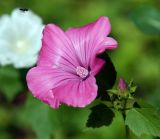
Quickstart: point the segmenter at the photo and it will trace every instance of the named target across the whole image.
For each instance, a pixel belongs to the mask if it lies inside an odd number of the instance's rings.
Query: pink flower
[[[114,39],[110,37],[105,37],[111,32],[111,26],[108,17],[101,17],[94,22],[79,28],[70,28],[65,32],[57,26],[53,24],[49,24],[44,28],[42,42],[42,46],[39,57],[38,61],[37,66],[33,68],[28,72],[27,76],[27,80],[28,86],[30,90],[35,97],[48,104],[54,108],[58,108],[62,102],[63,103],[75,107],[84,107],[95,99],[97,95],[97,88],[96,81],[94,76],[98,73],[105,63],[105,61],[95,56],[103,52],[107,49],[112,49],[117,47],[117,43]]]

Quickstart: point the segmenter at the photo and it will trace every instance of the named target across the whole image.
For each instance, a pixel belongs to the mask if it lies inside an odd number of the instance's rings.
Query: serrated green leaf
[[[153,7],[149,6],[145,6],[147,7],[142,7],[138,8],[134,11],[131,14],[131,18],[134,22],[137,27],[142,31],[149,34],[160,34],[160,11],[159,11]]]
[[[13,99],[19,92],[23,90],[23,88],[22,84],[20,80],[20,76],[18,71],[12,67],[8,66],[6,67],[1,67],[0,70],[0,87],[1,91],[5,94],[6,97],[9,101],[13,100]]]
[[[112,122],[115,115],[113,111],[105,105],[101,103],[102,104],[99,104],[91,108],[91,114],[89,116],[86,126],[88,127],[97,128],[103,126],[109,126]]]
[[[50,107],[47,105],[37,100],[31,96],[30,96],[27,102],[24,114],[25,116],[25,118],[31,126],[33,130],[34,130],[37,135],[38,139],[50,139],[50,137],[53,132],[53,125],[50,114]]]
[[[133,132],[134,133],[138,136],[142,135],[143,134],[151,135],[155,136],[159,136],[160,138],[160,119],[158,115],[155,110],[156,109],[150,108],[134,108],[130,110],[129,110],[126,117],[125,124],[129,126],[129,127]]]

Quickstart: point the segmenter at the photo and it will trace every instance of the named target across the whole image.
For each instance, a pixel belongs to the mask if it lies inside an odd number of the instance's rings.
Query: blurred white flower
[[[43,26],[41,18],[30,11],[25,12],[18,9],[16,9],[12,12],[11,16],[8,15],[4,15],[0,17],[0,65],[4,65],[11,64],[15,67],[18,68],[29,67],[35,64],[37,59],[38,53],[41,47],[41,41]]]

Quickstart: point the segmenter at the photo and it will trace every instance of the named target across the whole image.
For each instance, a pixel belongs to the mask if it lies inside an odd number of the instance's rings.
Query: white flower
[[[43,26],[41,18],[30,11],[25,11],[25,12],[18,9],[16,9],[12,12],[11,16],[7,15],[3,15],[0,19],[0,65],[4,65],[11,64],[15,67],[18,68],[29,67],[35,64],[37,59],[38,53],[41,47],[41,41]]]

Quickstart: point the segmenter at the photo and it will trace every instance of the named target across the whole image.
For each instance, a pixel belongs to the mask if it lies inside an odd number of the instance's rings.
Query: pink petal
[[[70,35],[68,36],[73,37],[73,33],[75,35],[79,35],[77,34],[82,32],[84,33],[86,37],[88,37],[92,39],[96,37],[96,38],[101,39],[102,39],[108,35],[110,33],[111,29],[111,25],[108,18],[104,16],[101,17],[95,21],[91,23],[81,27],[75,28],[70,28],[66,31],[67,35]]]
[[[105,61],[99,58],[95,57],[95,58],[91,64],[90,66],[91,68],[91,73],[90,74],[94,76],[98,73],[99,73],[100,69],[101,70],[105,63]]]
[[[93,58],[90,60],[90,64],[91,70],[92,75],[96,75],[101,69],[105,63],[105,61],[99,58],[96,58],[96,54],[97,55],[104,52],[106,49],[113,49],[117,47],[117,41],[110,37],[106,37],[101,43],[101,44],[98,45],[100,46],[96,48],[95,52],[96,53],[92,55],[95,55],[95,58]]]
[[[97,53],[101,53],[105,51],[107,49],[113,49],[117,48],[118,43],[117,42],[116,40],[110,37],[107,37],[101,42],[100,47],[97,48]]]
[[[64,69],[65,71],[74,72],[77,65],[79,65],[78,60],[77,62],[76,56],[74,50],[70,41],[62,30],[57,26],[53,24],[50,24],[45,27],[43,32],[42,47],[40,53],[38,62],[38,66],[47,66],[51,67]]]
[[[87,67],[89,64],[91,60],[95,55],[97,51],[97,47],[101,47],[99,44],[103,41],[104,41],[105,38],[109,33],[111,29],[111,26],[108,18],[106,17],[100,17],[99,19],[92,23],[79,28],[69,28],[66,32],[67,36],[69,37],[72,42],[74,49],[75,47],[76,54],[81,62],[83,66]]]
[[[53,107],[55,108],[59,106],[59,100],[58,100],[55,98],[53,93],[52,90],[53,89],[56,87],[61,85],[62,84],[67,82],[67,83],[71,80],[79,80],[78,76],[65,72],[61,70],[54,69],[43,67],[35,67],[30,70],[29,71],[27,75],[27,82],[29,90],[32,92],[33,96],[37,97],[38,98],[42,101],[49,104]]]
[[[65,83],[62,85],[54,89],[53,88],[54,95],[55,93],[55,98],[56,98],[62,103],[64,103],[71,106],[76,107],[84,107],[89,104],[96,98],[97,94],[97,87],[95,78],[92,75],[85,80],[75,80],[77,81],[72,80],[67,83]]]

